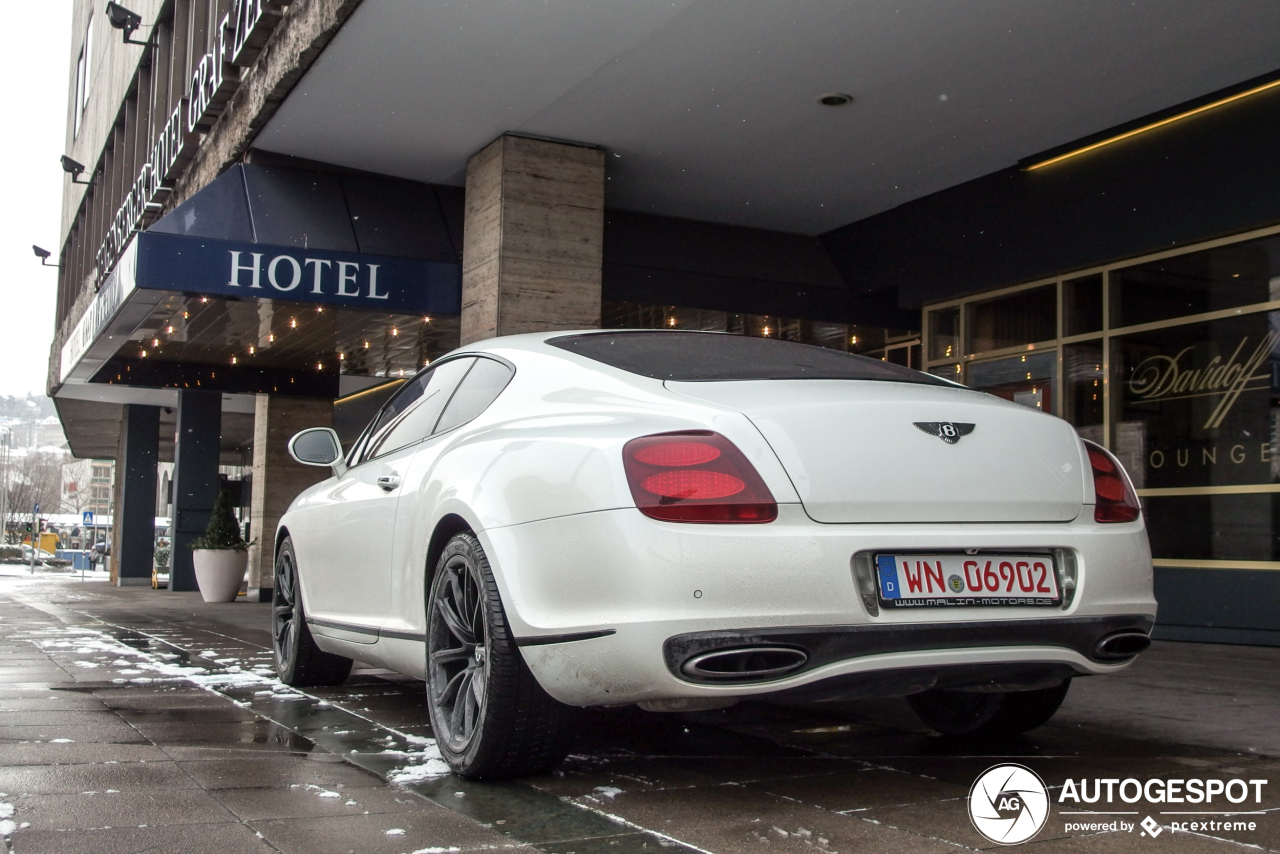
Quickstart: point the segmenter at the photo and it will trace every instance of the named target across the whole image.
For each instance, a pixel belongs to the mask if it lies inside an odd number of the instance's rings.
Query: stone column
[[[329,400],[303,399],[261,394],[256,397],[253,451],[250,520],[250,534],[257,542],[249,550],[248,601],[270,601],[273,584],[275,535],[279,520],[291,502],[303,489],[330,476],[330,469],[297,464],[288,454],[287,443],[294,434],[306,428],[332,426],[333,402]]]
[[[198,591],[194,570],[191,542],[206,531],[219,485],[218,469],[219,461],[221,417],[221,394],[217,392],[184,390],[180,390],[174,460],[171,566],[169,589],[173,591]]]
[[[123,409],[121,451],[117,458],[116,477],[121,485],[115,516],[116,539],[113,544],[113,557],[116,569],[113,580],[118,586],[133,586],[150,585],[154,560],[156,492],[160,413],[157,406],[125,405]]]
[[[495,336],[550,330],[599,327],[600,319],[604,211],[605,153],[596,148],[504,135],[476,154],[468,161],[466,177],[462,296],[461,340],[463,344]]]

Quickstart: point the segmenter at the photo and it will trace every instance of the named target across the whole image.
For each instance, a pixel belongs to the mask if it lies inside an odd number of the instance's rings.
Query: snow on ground
[[[447,765],[442,759],[437,745],[433,741],[421,754],[410,754],[416,760],[392,770],[388,775],[388,780],[393,783],[407,784],[437,777],[445,776],[451,773]]]
[[[86,581],[108,581],[110,577],[108,572],[104,570],[86,570],[82,572],[68,567],[50,567],[38,563],[33,574],[29,564],[23,564],[1,563],[0,568],[0,577],[18,579],[23,578],[31,580],[46,581],[52,578],[61,578],[78,580],[82,578]]]
[[[276,677],[272,668],[260,663],[254,664],[207,648],[195,656],[204,666],[176,664],[177,654],[137,648],[123,643],[106,631],[84,626],[42,628],[18,635],[47,651],[93,658],[75,659],[74,664],[87,670],[107,663],[118,668],[119,675],[112,682],[142,684],[169,681],[185,681],[223,696],[228,689],[253,689],[254,696],[276,700],[311,701],[323,706],[328,703],[285,684]],[[405,755],[406,762],[388,772],[385,778],[390,782],[403,785],[451,774],[434,739],[402,732],[370,721],[390,734],[384,740],[390,746],[385,752]],[[420,749],[407,751],[393,749],[398,740]],[[363,718],[359,713],[344,709],[350,714]]]

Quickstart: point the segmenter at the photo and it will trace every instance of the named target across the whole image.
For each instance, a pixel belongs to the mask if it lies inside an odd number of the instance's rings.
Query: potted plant
[[[244,541],[238,522],[233,515],[230,494],[221,490],[214,505],[209,523],[204,535],[192,542],[194,569],[201,594],[206,602],[234,602],[247,570],[249,542]]]

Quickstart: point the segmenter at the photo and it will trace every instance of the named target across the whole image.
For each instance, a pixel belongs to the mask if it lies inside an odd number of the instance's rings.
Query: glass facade
[[[1083,436],[1108,446],[1125,464],[1143,501],[1156,566],[1221,569],[1280,569],[1280,303],[1280,232],[1271,231],[1121,263],[1095,270],[925,307],[925,370],[1069,420]]]
[[[919,332],[872,326],[671,306],[621,302],[605,302],[602,306],[602,327],[608,329],[670,329],[726,332],[806,343],[877,358],[917,370],[923,367]]]
[[[1054,404],[1054,390],[1057,385],[1058,360],[1055,353],[1047,351],[1036,352],[985,361],[974,361],[968,365],[966,382],[970,387],[984,391],[1014,402],[1049,413],[1056,413],[1057,408]]]
[[[1056,316],[1057,288],[1053,285],[1024,290],[997,298],[971,302],[966,305],[967,352],[989,352],[1056,339],[1057,335]]]

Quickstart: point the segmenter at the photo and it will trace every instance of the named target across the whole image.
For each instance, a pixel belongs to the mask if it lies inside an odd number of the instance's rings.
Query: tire
[[[353,663],[351,659],[325,652],[317,646],[306,622],[301,597],[296,556],[290,538],[286,536],[277,553],[272,601],[272,644],[275,667],[280,680],[293,687],[329,686],[340,685],[347,679]]]
[[[907,697],[908,703],[924,723],[944,735],[956,737],[986,737],[1015,735],[1031,730],[1047,722],[1061,705],[1072,681],[1066,678],[1061,685],[1049,688],[1001,693],[964,692],[935,689]]]
[[[492,779],[538,774],[554,768],[569,753],[576,710],[548,696],[527,667],[509,629],[496,583],[480,542],[468,531],[452,537],[438,562],[427,598],[427,702],[433,733],[442,756],[455,774],[472,779]]]

